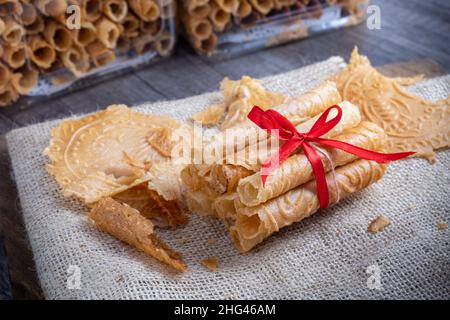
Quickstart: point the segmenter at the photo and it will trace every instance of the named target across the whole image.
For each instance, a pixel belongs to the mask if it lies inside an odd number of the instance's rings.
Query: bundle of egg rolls
[[[182,171],[181,176],[187,188],[186,198],[188,206],[192,212],[215,217],[223,220],[237,248],[241,251],[248,251],[281,228],[303,219],[315,213],[320,208],[316,190],[315,179],[311,165],[303,152],[299,151],[293,154],[268,176],[264,186],[261,177],[261,164],[278,151],[280,142],[249,121],[228,129],[248,136],[250,143],[233,144],[234,140],[227,139],[225,130],[204,148],[233,150],[234,157],[227,154],[221,159],[216,158],[212,163],[190,164]],[[323,137],[342,141],[368,150],[383,152],[388,138],[382,128],[371,122],[362,121],[359,108],[348,101],[343,102],[334,82],[329,81],[322,84],[310,92],[273,108],[291,121],[299,132],[308,132],[326,109],[333,105],[339,105],[343,111],[341,121]],[[334,204],[345,197],[368,186],[381,178],[386,169],[385,165],[362,159],[338,149],[317,146],[317,150],[327,173],[327,182],[330,195],[330,204]],[[255,145],[268,145],[267,152],[255,152]],[[336,115],[331,112],[327,117],[331,118]],[[256,134],[256,138],[249,137]]]
[[[165,56],[169,54],[174,44],[175,36],[168,27],[175,14],[175,1],[171,0],[6,0],[0,0],[0,107],[10,105],[22,95],[27,95],[37,86],[40,74],[47,75],[51,84],[56,86],[81,77],[90,71],[115,61],[117,56],[132,57],[153,50],[161,56]]]

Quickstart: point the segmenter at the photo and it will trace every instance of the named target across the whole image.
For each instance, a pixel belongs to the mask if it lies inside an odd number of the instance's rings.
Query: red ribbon
[[[401,159],[414,154],[414,152],[406,152],[387,154],[367,150],[341,141],[319,138],[323,135],[327,133],[339,123],[342,117],[342,110],[340,106],[334,105],[326,110],[315,123],[308,133],[300,133],[290,121],[275,110],[270,110],[264,111],[259,106],[254,106],[248,115],[248,118],[261,128],[267,130],[270,135],[276,135],[279,140],[287,141],[280,148],[277,153],[262,164],[262,170],[261,175],[262,177],[263,187],[268,176],[292,154],[300,147],[302,147],[307,158],[311,164],[316,181],[317,192],[321,208],[326,208],[329,203],[329,194],[326,179],[324,166],[319,155],[309,142],[314,142],[325,146],[337,148],[365,159],[375,161],[379,163],[385,163]],[[326,120],[332,109],[337,109],[337,115],[328,121]]]

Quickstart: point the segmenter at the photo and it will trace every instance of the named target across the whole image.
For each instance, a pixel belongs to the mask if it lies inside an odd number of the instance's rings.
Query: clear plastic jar
[[[0,107],[8,106],[18,101],[27,104],[56,94],[65,92],[91,84],[108,76],[138,65],[142,65],[171,54],[176,38],[175,26],[176,4],[175,0],[0,0]]]
[[[328,30],[357,24],[364,20],[369,0],[184,0],[181,9],[181,20],[184,26],[184,33],[194,49],[200,54],[222,58],[234,56],[238,54],[276,45],[296,39],[305,38],[317,33]]]

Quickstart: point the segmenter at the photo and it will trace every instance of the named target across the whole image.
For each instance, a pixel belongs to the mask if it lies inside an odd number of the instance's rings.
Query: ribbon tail
[[[337,148],[349,153],[356,155],[361,158],[378,162],[379,163],[387,163],[391,161],[399,160],[415,154],[415,152],[386,153],[381,153],[361,148],[341,141],[328,139],[317,138],[312,141],[322,144],[321,145]]]
[[[326,208],[329,203],[329,195],[324,166],[319,155],[309,143],[304,142],[303,146],[305,154],[311,164],[314,174],[316,182],[316,188],[320,206],[322,208]]]

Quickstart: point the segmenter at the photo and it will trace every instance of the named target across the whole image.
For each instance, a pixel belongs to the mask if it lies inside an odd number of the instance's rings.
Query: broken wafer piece
[[[382,231],[390,224],[390,220],[386,217],[384,215],[380,215],[371,222],[368,227],[368,231],[371,233],[377,233]]]
[[[198,112],[193,115],[192,118],[193,120],[198,122],[204,125],[215,125],[219,123],[223,116],[225,112],[225,105],[223,104],[213,104],[203,111]]]
[[[215,256],[211,256],[211,257],[206,258],[202,260],[201,259],[201,264],[205,267],[211,271],[216,271],[218,266],[218,261],[216,257]]]
[[[144,183],[140,185],[127,190],[114,196],[113,199],[123,204],[126,204],[140,212],[140,214],[147,218],[151,219],[154,225],[160,227],[170,227],[175,228],[184,225],[188,222],[188,218],[184,211],[181,208],[177,201],[171,200],[166,200],[156,192],[148,189],[148,185]]]
[[[154,234],[154,227],[151,221],[142,216],[137,210],[132,208],[128,205],[122,204],[110,198],[105,198],[96,203],[89,213],[89,217],[93,220],[98,229],[108,233],[120,240],[125,242],[143,252],[170,266],[179,271],[186,271],[187,267],[181,258],[180,254],[174,251],[166,244]]]

